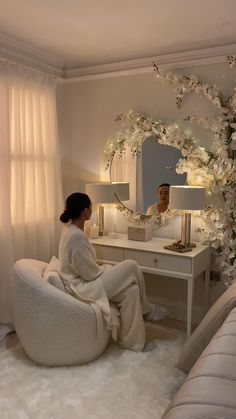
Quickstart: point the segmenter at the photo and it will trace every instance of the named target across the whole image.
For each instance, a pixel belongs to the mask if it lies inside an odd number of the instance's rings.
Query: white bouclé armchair
[[[13,292],[14,322],[16,332],[21,343],[25,351],[32,360],[41,365],[54,366],[63,366],[80,364],[89,362],[95,359],[104,352],[109,340],[110,334],[106,329],[105,321],[102,322],[102,329],[98,336],[96,315],[92,306],[76,299],[55,287],[46,281],[43,274],[47,266],[45,262],[29,259],[21,259],[14,264]]]

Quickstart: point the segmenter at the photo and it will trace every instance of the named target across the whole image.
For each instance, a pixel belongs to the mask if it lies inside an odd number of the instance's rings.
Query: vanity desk
[[[192,310],[194,290],[194,281],[200,274],[204,273],[204,277],[205,285],[204,289],[205,299],[205,311],[208,307],[209,284],[210,276],[210,266],[211,260],[210,251],[210,247],[205,245],[199,244],[192,251],[185,253],[179,253],[164,249],[164,246],[170,244],[171,239],[157,238],[152,238],[151,240],[144,242],[129,240],[126,234],[119,234],[118,238],[111,238],[108,236],[102,236],[95,239],[91,239],[91,242],[95,248],[97,257],[99,263],[115,264],[126,259],[131,259],[136,261],[139,265],[143,272],[170,277],[182,279],[187,281],[187,337],[191,335],[192,315]]]

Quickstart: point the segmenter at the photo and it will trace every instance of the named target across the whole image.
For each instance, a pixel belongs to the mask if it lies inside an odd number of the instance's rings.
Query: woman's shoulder
[[[158,212],[158,208],[157,203],[150,205],[147,210],[146,213],[146,215],[156,215]]]
[[[86,236],[84,232],[76,226],[72,224],[68,224],[70,225],[65,226],[63,230],[62,237],[68,241],[72,242],[81,243],[86,242],[87,237]]]

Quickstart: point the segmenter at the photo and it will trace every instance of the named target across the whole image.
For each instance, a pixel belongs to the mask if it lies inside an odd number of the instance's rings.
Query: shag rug
[[[157,346],[152,352],[140,353],[120,349],[115,345],[110,345],[104,354],[98,360],[86,365],[69,367],[51,368],[38,366],[29,359],[15,336],[12,342],[0,345],[0,419],[119,419],[157,419],[161,417],[173,396],[183,381],[184,375],[174,367],[178,354],[183,343],[183,337],[167,335],[157,340]]]

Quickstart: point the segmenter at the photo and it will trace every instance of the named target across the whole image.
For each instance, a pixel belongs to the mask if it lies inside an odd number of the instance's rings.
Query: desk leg
[[[193,303],[194,285],[194,279],[192,278],[190,279],[188,279],[188,283],[187,298],[187,338],[189,337],[191,333],[192,321],[192,307]]]
[[[205,312],[209,311],[208,310],[209,302],[209,296],[210,278],[210,267],[207,267],[204,273],[204,283],[205,281],[204,288],[205,288],[204,291],[205,292],[204,305]]]

